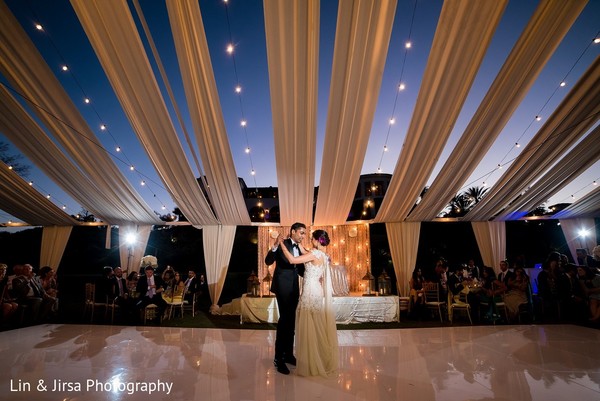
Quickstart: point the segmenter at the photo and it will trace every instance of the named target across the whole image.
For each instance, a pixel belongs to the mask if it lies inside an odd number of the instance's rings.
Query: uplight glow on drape
[[[53,268],[55,272],[57,272],[66,246],[73,228],[73,226],[48,226],[43,227],[41,245],[39,267],[48,266]]]
[[[408,296],[410,289],[410,281],[413,272],[416,266],[416,262],[420,235],[421,222],[403,222],[401,223],[386,223],[386,230],[391,254],[397,282],[397,288],[400,296]]]
[[[488,267],[492,267],[497,274],[499,271],[499,262],[506,259],[506,228],[504,222],[472,222],[472,227],[484,265]]]

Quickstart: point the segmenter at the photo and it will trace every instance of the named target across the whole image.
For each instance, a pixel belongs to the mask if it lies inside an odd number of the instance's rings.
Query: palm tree
[[[478,203],[489,189],[488,187],[469,187],[464,193],[466,196],[470,197],[473,204],[471,207]]]
[[[451,199],[447,207],[449,209],[445,216],[446,217],[458,217],[463,216],[469,211],[473,204],[473,203],[469,196],[465,193],[459,193]]]

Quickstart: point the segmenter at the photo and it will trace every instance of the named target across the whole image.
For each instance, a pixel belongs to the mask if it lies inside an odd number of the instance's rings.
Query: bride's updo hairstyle
[[[330,240],[327,232],[323,230],[315,230],[312,235],[314,239],[318,241],[322,246],[327,246],[330,242]]]

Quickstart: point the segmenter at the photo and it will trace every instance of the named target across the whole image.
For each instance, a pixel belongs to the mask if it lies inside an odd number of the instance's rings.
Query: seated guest
[[[28,306],[30,320],[35,323],[46,320],[49,316],[52,309],[55,304],[57,299],[48,295],[45,291],[36,277],[34,277],[33,268],[30,264],[15,266],[14,271],[16,276],[13,280],[13,291],[18,303]]]
[[[502,302],[502,294],[506,291],[506,287],[502,281],[498,280],[493,269],[490,267],[484,266],[481,272],[482,274],[482,290],[477,295],[480,303],[488,304],[489,306],[485,314],[485,318],[489,320],[499,319],[499,314],[496,306],[496,302]]]
[[[544,314],[553,317],[558,317],[561,301],[561,295],[560,290],[561,280],[559,268],[560,258],[560,254],[557,252],[551,252],[542,265],[542,270],[537,277],[538,296],[541,300],[543,307]]]
[[[479,267],[476,265],[474,259],[469,259],[468,263],[467,264],[467,271],[468,275],[470,278],[479,280],[481,275]]]
[[[578,270],[578,266],[571,264],[567,264],[565,268],[565,273],[567,293],[564,304],[567,318],[579,322],[584,321],[588,316],[587,296],[584,291],[584,288],[579,281]]]
[[[126,282],[127,280],[127,287],[128,291],[130,294],[136,290],[137,284],[139,277],[139,273],[135,271],[132,271],[127,277]]]
[[[159,316],[162,316],[167,305],[166,301],[162,298],[162,294],[165,290],[164,283],[159,275],[154,275],[154,269],[150,266],[145,267],[145,274],[139,278],[137,285],[136,290],[140,295],[136,306],[140,310],[151,304],[157,304]]]
[[[502,282],[505,286],[507,286],[509,279],[513,276],[513,272],[512,272],[508,269],[509,265],[507,260],[503,260],[499,262],[500,271],[497,276],[497,279]]]
[[[111,303],[115,296],[114,293],[114,289],[113,268],[109,266],[104,266],[102,276],[96,280],[95,287],[95,301],[99,303]]]
[[[445,300],[447,296],[447,268],[448,268],[446,260],[443,258],[439,258],[436,262],[435,269],[435,273],[436,277],[435,282],[439,283],[439,300]]]
[[[463,279],[463,271],[462,267],[458,268],[452,265],[449,269],[450,275],[448,276],[447,285],[449,293],[453,296],[459,295],[460,292],[464,290]]]
[[[39,276],[42,286],[48,295],[55,297],[58,295],[57,287],[57,283],[54,270],[49,266],[45,266],[40,269],[40,276]]]
[[[582,284],[582,288],[588,299],[590,314],[589,320],[592,322],[600,322],[600,274],[597,274],[597,271],[586,266],[579,266],[577,267],[585,272],[580,277]]]
[[[185,283],[179,272],[175,271],[174,273],[174,277],[172,281],[173,295],[183,295],[184,291]]]
[[[418,305],[424,303],[423,289],[424,277],[423,277],[421,268],[415,268],[412,274],[412,276],[409,282],[410,288],[410,300],[413,305]]]
[[[174,270],[171,266],[167,265],[167,267],[163,272],[161,276],[161,278],[165,286],[165,296],[170,297],[174,296],[173,295],[173,291],[174,285],[173,287],[174,275]]]
[[[523,267],[519,266],[514,271],[514,275],[508,280],[507,292],[504,298],[505,303],[509,320],[512,320],[518,316],[519,312],[519,307],[521,304],[528,303],[529,299],[528,295],[529,287],[529,279]]]
[[[120,266],[113,269],[114,276],[113,274],[113,288],[112,292],[115,296],[114,301],[121,309],[124,315],[128,315],[132,312],[133,306],[133,302],[130,296],[129,291],[126,280],[123,276],[123,272]]]
[[[7,265],[5,264],[0,264],[0,300],[1,304],[0,319],[1,322],[7,322],[14,314],[17,310],[19,305],[15,301],[15,300],[10,294],[8,288]]]

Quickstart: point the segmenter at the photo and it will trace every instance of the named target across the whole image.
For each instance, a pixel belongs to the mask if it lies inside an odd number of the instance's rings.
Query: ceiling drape
[[[600,126],[598,126],[571,150],[568,154],[563,157],[559,161],[522,195],[510,204],[496,219],[503,220],[515,220],[527,215],[531,209],[532,210],[541,205],[548,199],[600,159]]]
[[[0,202],[4,211],[33,225],[50,226],[58,224],[65,225],[77,225],[79,223],[55,205],[48,199],[42,195],[7,166],[3,162],[0,166]]]
[[[167,7],[189,111],[205,171],[211,202],[221,223],[228,225],[250,225],[250,219],[241,190],[240,183],[236,172],[221,108],[209,51],[198,1],[181,1],[167,1]]]
[[[104,191],[104,196],[110,199],[110,205],[126,215],[125,219],[155,223],[160,221],[115,165],[66,92],[4,2],[0,2],[0,71],[9,82],[30,102],[34,101],[36,106],[31,109],[86,176],[95,183],[99,191]],[[30,218],[25,217],[26,222],[33,224]],[[55,221],[54,225],[64,225],[58,221]]]
[[[202,236],[206,270],[206,277],[212,304],[210,308],[211,313],[216,312],[219,308],[218,303],[224,284],[226,277],[236,231],[236,226],[206,226],[202,228],[203,232]]]
[[[314,225],[333,225],[345,223],[353,201],[363,164],[377,102],[391,35],[397,1],[346,0],[339,5],[338,12],[325,135],[318,196],[315,215]]]
[[[55,272],[57,272],[72,230],[73,226],[48,226],[43,227],[41,243],[39,267],[48,266],[53,268]]]
[[[499,213],[540,177],[583,135],[591,128],[600,117],[600,56],[598,56],[532,140],[527,145],[482,200],[477,203],[464,217],[465,220],[479,221]]]
[[[591,218],[600,216],[600,186],[599,186],[564,209],[554,215],[553,218],[558,219],[567,219],[579,217],[589,217]]]
[[[280,214],[280,224],[287,227],[297,221],[310,225],[312,218],[315,172],[319,37],[319,12],[320,2],[316,0],[264,0],[264,18],[271,104]]]
[[[585,6],[587,0],[565,2],[552,0],[543,0],[539,5],[504,64],[455,147],[421,201],[407,219],[411,221],[425,221],[434,219],[458,192],[480,163],[500,134],[509,120],[572,25]]]
[[[424,187],[450,135],[471,87],[508,1],[474,1],[451,0],[444,2],[412,118],[404,142],[402,149],[386,194],[376,217],[375,222],[396,222],[403,221],[413,207]]]
[[[129,9],[125,1],[115,0],[96,2],[81,0],[72,0],[71,3],[122,106],[135,132],[167,189],[188,220],[195,225],[217,224],[218,223],[202,191],[188,162],[172,122]]]
[[[499,267],[499,262],[506,259],[506,228],[504,222],[472,222],[472,227],[478,246],[484,265],[488,267],[492,267],[497,274]]]
[[[416,264],[420,234],[421,222],[403,222],[401,223],[386,223],[386,230],[395,273],[396,277],[398,294],[401,296],[408,296],[410,289],[410,280]]]

